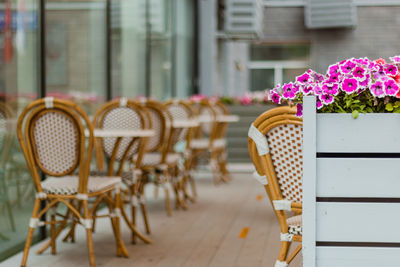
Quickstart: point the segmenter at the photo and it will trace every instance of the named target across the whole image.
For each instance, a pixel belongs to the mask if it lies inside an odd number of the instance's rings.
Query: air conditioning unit
[[[230,37],[235,38],[258,38],[262,36],[263,23],[264,5],[263,0],[226,0],[225,19],[225,25],[224,30],[226,34]]]
[[[357,18],[357,9],[354,0],[334,0],[336,1],[328,0],[307,0],[305,8],[305,21],[306,27],[310,29],[329,28],[352,27],[356,26]]]

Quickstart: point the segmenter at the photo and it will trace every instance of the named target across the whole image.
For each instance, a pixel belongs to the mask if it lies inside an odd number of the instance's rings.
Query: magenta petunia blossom
[[[319,84],[314,84],[313,91],[314,95],[319,95],[323,93],[322,86]]]
[[[282,88],[283,92],[283,97],[287,99],[294,99],[296,95],[297,92],[295,87],[294,87],[293,83],[287,83],[289,84],[284,84]]]
[[[344,64],[340,66],[340,69],[342,73],[351,73],[351,72],[356,65],[355,63],[354,63],[350,60],[349,60],[344,63]]]
[[[364,79],[365,74],[366,70],[362,67],[358,67],[360,66],[356,67],[353,71],[353,76],[360,79]]]
[[[381,78],[386,77],[387,74],[386,73],[383,67],[383,66],[378,65],[377,64],[378,68],[376,72],[375,71],[373,77],[376,81],[377,80]]]
[[[303,113],[303,105],[299,103],[295,106],[297,107],[297,111],[296,116],[298,117],[302,117]]]
[[[370,76],[368,73],[363,80],[359,80],[359,86],[362,87],[369,87],[371,81]]]
[[[387,75],[396,76],[398,72],[398,70],[396,66],[391,64],[387,64],[384,66],[384,70]]]
[[[341,85],[342,86],[342,90],[346,92],[348,94],[350,94],[356,91],[358,86],[358,83],[356,79],[352,78],[345,78]]]
[[[330,73],[328,76],[330,84],[331,83],[338,82],[340,79],[340,74],[338,73]]]
[[[339,92],[339,85],[336,83],[324,83],[322,87],[323,92],[324,94],[337,95]]]
[[[327,94],[321,94],[323,95],[319,95],[319,98],[323,104],[327,105],[333,103],[334,99],[334,96]]]
[[[399,87],[393,79],[388,79],[388,80],[384,82],[384,90],[386,94],[387,95],[391,96],[395,96],[398,91],[399,91]]]
[[[301,90],[304,95],[308,95],[313,91],[313,87],[310,85],[305,85],[301,87]]]
[[[277,91],[273,90],[271,90],[270,93],[271,100],[276,104],[280,104],[281,100],[281,96],[280,95]]]
[[[329,75],[336,73],[336,74],[340,72],[339,69],[339,65],[337,64],[332,64],[334,65],[330,65],[328,69],[327,74],[331,74]]]
[[[396,56],[388,58],[393,61],[395,63],[400,63],[400,55],[398,55]]]
[[[377,81],[371,85],[370,90],[370,91],[373,96],[381,98],[385,96],[384,87],[384,83],[381,81],[379,80]]]
[[[310,75],[311,74],[308,74],[307,72],[301,75],[296,77],[296,81],[302,84],[308,83],[312,81],[312,79]]]

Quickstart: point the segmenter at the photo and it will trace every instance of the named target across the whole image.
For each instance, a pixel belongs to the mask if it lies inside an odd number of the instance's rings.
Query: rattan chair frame
[[[119,189],[119,184],[112,186],[93,192],[88,193],[88,184],[90,165],[94,140],[93,133],[93,128],[86,113],[78,106],[68,101],[50,98],[45,98],[33,102],[26,107],[19,117],[17,127],[17,135],[29,169],[37,193],[33,208],[32,217],[27,236],[21,266],[26,266],[29,251],[33,237],[34,230],[37,226],[37,222],[47,211],[51,211],[51,220],[42,222],[45,225],[51,225],[51,238],[49,242],[52,249],[52,254],[56,254],[56,239],[61,232],[66,226],[69,220],[72,219],[76,222],[85,226],[87,239],[89,260],[90,266],[96,266],[93,246],[91,224],[93,217],[93,208],[89,207],[89,198],[96,198],[96,202],[104,201],[108,204],[113,231],[116,239],[117,255],[128,257],[129,255],[121,239],[119,221],[119,216],[114,216],[114,211],[121,209],[121,205]],[[35,140],[33,136],[33,132],[36,120],[41,116],[48,114],[48,113],[53,112],[60,114],[71,122],[77,135],[76,140],[74,169],[70,168],[62,172],[55,173],[47,169],[42,164],[37,156]],[[59,194],[45,193],[41,185],[39,170],[44,174],[58,176],[73,175],[78,169],[78,185],[77,194]],[[67,208],[68,212],[65,216],[61,216],[63,220],[56,220],[56,215],[61,215],[54,211],[59,204],[64,204]],[[85,137],[85,125],[87,128],[89,137]],[[38,252],[42,252],[47,248],[46,245]],[[44,200],[46,204],[45,207],[40,207]],[[115,199],[113,199],[111,193],[115,192]],[[56,224],[60,224],[59,229],[56,229]]]
[[[178,194],[177,199],[182,201],[189,200],[194,203],[197,195],[196,185],[191,169],[192,154],[190,150],[190,145],[196,126],[182,129],[173,129],[171,135],[175,137],[180,136],[186,144],[185,149],[181,156],[184,160],[183,166],[181,168],[179,175],[180,179],[177,179],[176,188],[176,192],[182,192],[183,194],[182,199]],[[187,115],[187,120],[195,120],[195,115],[193,110],[188,103],[182,100],[169,100],[164,103],[166,109],[170,109],[172,107],[178,107],[184,110]],[[179,140],[172,140],[170,146],[170,151],[174,153],[173,148],[175,144]],[[187,186],[189,182],[191,186],[191,195],[188,193]],[[171,110],[172,121],[175,119]]]
[[[264,155],[260,156],[258,152],[256,144],[253,139],[249,137],[248,140],[248,147],[250,156],[257,173],[261,176],[266,176],[268,184],[264,186],[270,202],[279,222],[280,228],[282,234],[287,234],[289,229],[287,222],[288,215],[286,211],[282,210],[276,210],[273,204],[273,201],[282,200],[284,199],[279,184],[273,164],[271,155],[269,152]],[[278,107],[263,113],[252,124],[265,136],[269,131],[278,126],[286,124],[302,125],[302,119],[297,117],[295,108],[287,107]],[[287,263],[288,265],[301,250],[301,245],[300,243],[290,256],[288,255],[289,249],[292,242],[302,242],[302,235],[293,235],[292,240],[290,241],[281,241],[281,247],[276,261]],[[302,214],[302,203],[292,202],[291,205],[291,211],[298,215]]]
[[[123,191],[126,196],[122,204],[131,204],[131,218],[129,219],[124,207],[121,211],[121,215],[131,231],[131,237],[132,243],[136,243],[136,235],[146,243],[150,244],[151,240],[140,233],[136,227],[136,221],[137,203],[139,203],[143,217],[146,233],[150,234],[149,218],[148,220],[146,204],[144,200],[143,183],[144,183],[142,175],[137,174],[133,174],[134,170],[142,170],[141,163],[148,139],[148,137],[141,138],[132,138],[125,150],[121,158],[117,157],[122,138],[117,138],[111,155],[107,156],[104,147],[104,142],[103,138],[95,138],[96,163],[98,170],[107,172],[107,176],[122,176],[124,164],[129,163],[133,163],[131,168],[133,168],[132,176],[135,175],[135,181],[131,180],[128,184],[123,180],[128,189]],[[149,116],[146,108],[136,101],[130,99],[123,98],[110,101],[101,106],[97,111],[93,119],[93,124],[95,128],[103,129],[104,121],[109,112],[122,107],[131,109],[138,115],[142,126],[142,130],[151,129],[151,122],[146,118]],[[108,168],[106,171],[104,162],[107,157],[109,158],[108,163]],[[132,153],[136,154],[137,158],[134,162],[132,160]],[[114,173],[114,164],[118,164],[116,173]],[[136,151],[132,150],[136,144],[137,143]]]
[[[215,184],[219,184],[221,181],[226,182],[230,179],[223,173],[228,173],[226,168],[227,167],[220,163],[225,162],[226,158],[225,148],[221,147],[216,149],[213,144],[215,140],[219,137],[219,127],[223,124],[219,124],[216,119],[217,117],[217,113],[208,100],[205,99],[198,102],[191,101],[190,105],[194,111],[197,116],[201,116],[201,109],[207,109],[211,114],[212,119],[210,128],[210,132],[206,134],[208,134],[208,147],[204,149],[192,148],[192,164],[191,169],[196,169],[200,158],[202,157],[209,161],[213,174],[214,182]],[[193,139],[199,139],[204,138],[205,134],[200,122],[200,126],[196,128]]]

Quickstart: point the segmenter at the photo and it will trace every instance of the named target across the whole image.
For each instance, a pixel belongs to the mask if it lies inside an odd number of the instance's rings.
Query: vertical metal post
[[[178,5],[177,0],[172,0],[171,5],[171,45],[170,49],[171,53],[171,61],[172,65],[171,70],[171,96],[173,97],[177,97],[177,87],[176,89],[177,81],[176,83],[177,75],[177,64],[176,60],[177,32],[177,12]]]
[[[150,4],[150,0],[144,0],[146,1],[145,8],[146,32],[146,39],[145,66],[145,96],[150,98],[151,94],[151,43],[151,31]]]
[[[38,53],[39,57],[38,69],[39,73],[39,84],[38,91],[39,98],[45,97],[46,93],[46,11],[45,0],[40,0],[39,5],[39,49]],[[47,236],[46,226],[41,226],[39,229],[39,238],[42,240],[46,238]],[[41,201],[41,209],[45,208],[45,201]],[[41,172],[41,180],[45,180],[45,174]],[[45,220],[46,214],[44,214],[39,220]]]
[[[194,58],[193,67],[192,79],[193,90],[192,94],[199,94],[200,90],[199,89],[199,63],[200,65],[199,58],[199,44],[200,40],[199,31],[199,1],[194,1],[194,30],[193,51],[193,60]]]
[[[106,53],[106,65],[105,63],[106,71],[106,101],[111,100],[112,96],[112,38],[111,33],[112,35],[111,22],[111,0],[106,0]]]

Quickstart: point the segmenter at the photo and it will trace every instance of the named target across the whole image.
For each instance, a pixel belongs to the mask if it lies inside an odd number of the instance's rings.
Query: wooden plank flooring
[[[267,200],[263,187],[248,174],[233,174],[233,180],[228,184],[214,186],[210,176],[197,179],[198,192],[199,196],[196,203],[190,205],[187,211],[175,210],[172,217],[166,217],[165,207],[161,190],[158,198],[154,200],[153,193],[154,189],[149,185],[147,189],[148,207],[153,244],[147,245],[138,240],[136,245],[130,244],[130,232],[126,226],[122,227],[123,238],[130,254],[129,259],[115,257],[115,245],[109,221],[105,219],[99,220],[94,238],[97,266],[111,267],[146,266],[174,267],[179,266],[247,266],[274,266],[279,249],[279,226]],[[57,242],[59,252],[54,257],[48,250],[42,255],[37,255],[33,252],[38,249],[40,244],[33,247],[28,259],[28,266],[48,267],[53,266],[72,266],[77,267],[88,266],[86,245],[84,231],[79,227],[76,244]],[[4,262],[0,263],[0,267],[19,266],[22,255],[18,254]],[[249,231],[245,238],[239,238],[239,234],[244,227],[248,227]],[[299,255],[290,266],[295,267],[301,266],[301,256]],[[143,230],[142,218],[138,218],[139,226]],[[264,196],[260,201],[256,199],[257,195]]]

